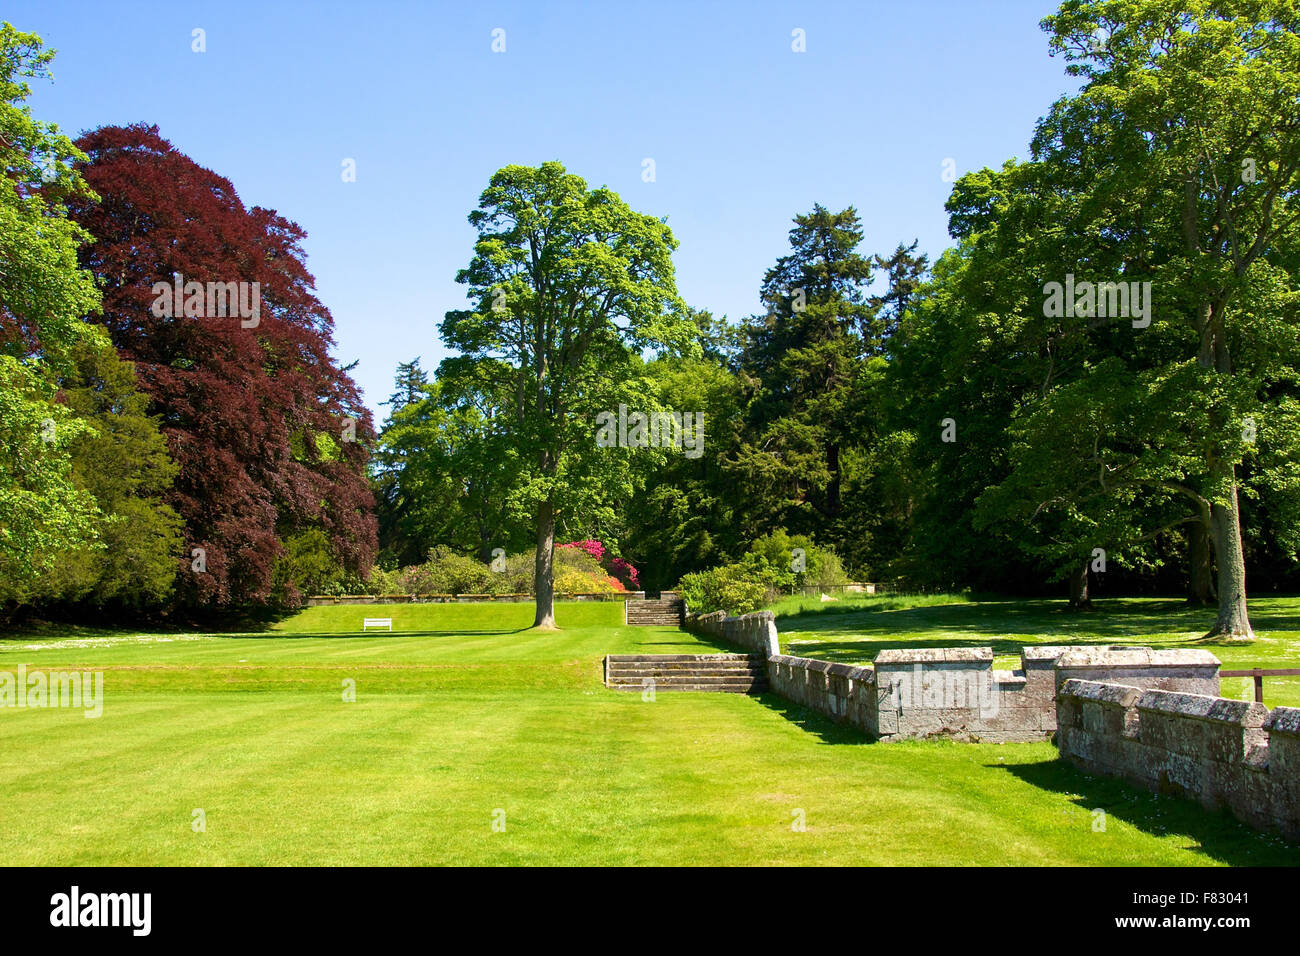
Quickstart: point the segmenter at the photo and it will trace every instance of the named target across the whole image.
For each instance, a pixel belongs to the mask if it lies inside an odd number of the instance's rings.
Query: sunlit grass
[[[1300,863],[1300,850],[1197,806],[1078,773],[1058,760],[1051,744],[876,743],[775,697],[660,692],[653,701],[602,687],[602,654],[723,650],[672,628],[624,627],[619,605],[561,605],[559,632],[533,632],[529,605],[401,605],[310,609],[265,633],[237,635],[29,635],[0,641],[0,668],[98,669],[104,672],[104,716],[88,720],[77,710],[0,710],[0,831],[8,835],[9,864],[255,865],[260,864],[1038,864],[1104,865]],[[393,616],[395,633],[359,634],[363,616]],[[811,615],[822,626],[851,620],[853,615]],[[1106,832],[1093,832],[1093,810],[1107,813]],[[206,832],[194,832],[194,810],[205,813]],[[961,632],[960,620],[945,620],[943,633]],[[872,620],[909,612],[871,611]]]
[[[836,591],[825,595],[826,601],[820,596],[786,596],[768,605],[767,609],[774,611],[778,619],[800,615],[828,615],[854,613],[862,611],[879,611],[918,607],[927,607],[970,602],[971,598],[966,593],[906,593],[866,594]]]

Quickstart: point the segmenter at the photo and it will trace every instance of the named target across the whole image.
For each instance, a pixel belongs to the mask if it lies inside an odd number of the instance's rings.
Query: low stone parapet
[[[839,722],[850,724],[873,736],[879,736],[876,676],[871,667],[833,663],[814,659],[777,654],[768,658],[768,682],[771,689],[787,699],[819,712]]]
[[[1155,649],[1147,647],[1094,647],[1071,647],[1057,659],[1055,667],[1057,687],[1072,679],[1125,684],[1147,690],[1161,690],[1215,696],[1219,695],[1219,660],[1208,651],[1197,649]]]
[[[1291,839],[1300,840],[1300,708],[1279,707],[1270,712],[1260,703],[1070,678],[1062,684],[1057,697],[1058,728],[1056,742],[1062,757],[1085,771],[1120,778],[1155,792],[1195,799],[1210,809],[1223,809],[1255,828],[1277,830]]]
[[[1139,690],[1217,694],[1219,661],[1205,650],[1029,645],[1022,649],[1019,670],[995,669],[992,647],[894,648],[879,651],[872,665],[847,665],[781,654],[774,613],[763,611],[735,617],[720,611],[704,614],[687,613],[684,626],[767,658],[770,690],[838,721],[850,723],[883,740],[942,738],[993,743],[1048,740],[1058,728],[1057,690],[1065,681],[1081,677],[1129,685]]]
[[[728,616],[723,610],[704,614],[686,613],[683,625],[687,630],[707,634],[757,653],[769,657],[780,653],[778,637],[774,613],[770,611],[760,611],[738,616]]]
[[[879,724],[882,737],[909,739],[941,737],[968,741],[1001,742],[1045,740],[1055,728],[1053,663],[1067,648],[1025,648],[1019,671],[994,669],[992,647],[956,648],[889,649],[878,654],[874,663],[880,695]]]

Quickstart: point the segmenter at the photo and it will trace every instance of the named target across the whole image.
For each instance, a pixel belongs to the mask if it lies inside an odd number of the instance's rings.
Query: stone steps
[[[673,626],[680,627],[684,622],[685,610],[684,601],[672,592],[663,592],[657,598],[647,599],[630,599],[625,604],[625,620],[628,625],[655,626]]]
[[[756,659],[752,661],[708,661],[628,662],[611,662],[611,668],[628,671],[669,671],[680,670],[692,672],[711,671],[726,672],[741,669],[760,671],[765,670],[762,660]]]
[[[679,598],[663,598],[656,600],[628,600],[625,605],[626,621],[628,625],[655,626],[681,626],[684,621],[684,602]]]
[[[605,684],[610,690],[643,691],[653,683],[654,690],[709,692],[755,693],[767,690],[766,662],[758,655],[742,655],[715,654],[711,655],[607,655],[605,662]]]

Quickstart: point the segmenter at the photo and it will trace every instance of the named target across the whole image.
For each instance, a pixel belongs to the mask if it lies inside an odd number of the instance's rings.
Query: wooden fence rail
[[[1263,703],[1263,679],[1267,676],[1300,676],[1300,669],[1267,669],[1255,668],[1246,670],[1220,670],[1219,677],[1254,677],[1255,702]]]

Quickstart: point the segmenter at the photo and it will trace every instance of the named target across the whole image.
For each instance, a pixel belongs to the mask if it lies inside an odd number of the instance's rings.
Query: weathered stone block
[[[1057,687],[1072,678],[1108,683],[1118,683],[1150,689],[1217,696],[1219,692],[1219,660],[1206,650],[1174,649],[1084,647],[1072,649],[1058,658],[1055,667]]]
[[[1150,690],[1143,693],[1137,704],[1144,743],[1197,759],[1240,763],[1250,751],[1264,744],[1263,725],[1268,716],[1268,710],[1258,703],[1209,696]]]
[[[1081,732],[1102,739],[1112,737],[1118,740],[1132,733],[1135,712],[1132,707],[1142,692],[1137,688],[1124,685],[1102,683],[1071,679],[1063,684],[1057,698],[1058,747],[1064,748],[1075,733]],[[1061,727],[1066,731],[1063,737]]]
[[[1081,679],[1069,679],[1061,688],[1061,695],[1081,701],[1086,700],[1101,701],[1127,708],[1133,705],[1141,696],[1142,690],[1135,686],[1112,683],[1093,682]]]
[[[1300,796],[1300,708],[1276,707],[1263,725],[1268,735],[1268,767],[1270,774],[1280,785],[1294,788]]]
[[[993,653],[990,647],[978,648],[941,648],[887,649],[879,652],[874,662],[878,672],[882,667],[891,667],[916,663],[929,664],[952,663],[989,662],[991,668]]]
[[[1058,731],[1081,727],[1081,701],[1077,694],[1078,686],[1084,682],[1075,680],[1067,682],[1062,688],[1057,698],[1057,721]]]

